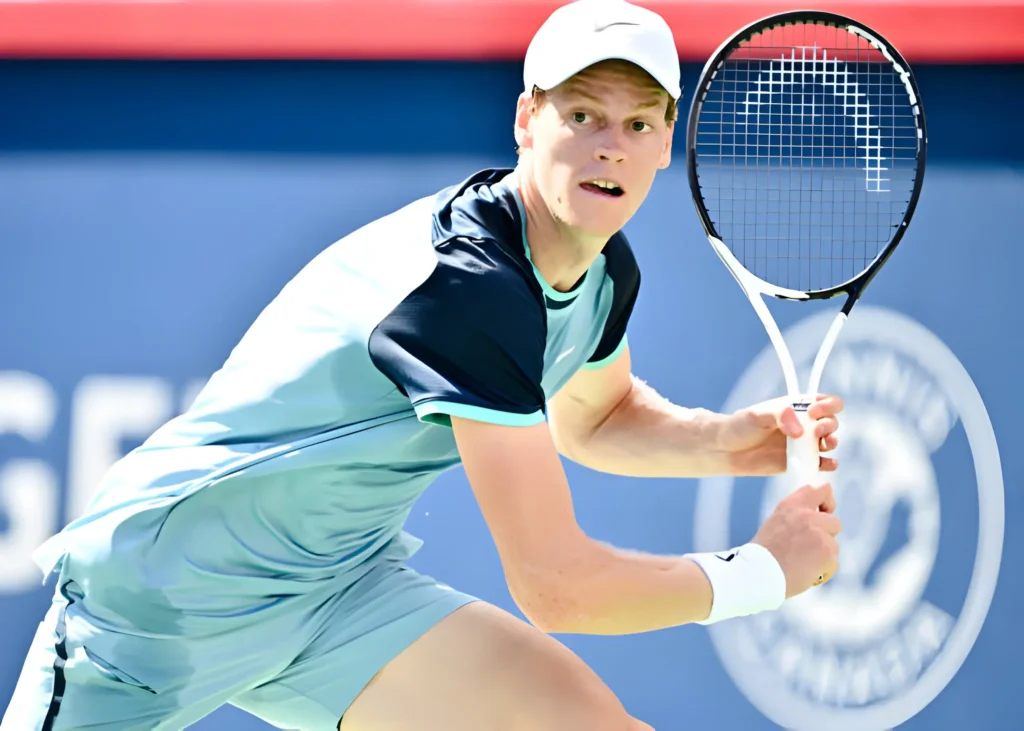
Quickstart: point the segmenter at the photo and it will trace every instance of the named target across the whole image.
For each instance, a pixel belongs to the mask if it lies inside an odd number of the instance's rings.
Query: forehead
[[[566,95],[595,97],[599,100],[603,97],[616,93],[626,94],[639,101],[655,104],[663,99],[667,101],[668,97],[667,92],[645,71],[632,63],[621,61],[610,61],[600,63],[585,69],[561,84],[553,91],[560,92]]]

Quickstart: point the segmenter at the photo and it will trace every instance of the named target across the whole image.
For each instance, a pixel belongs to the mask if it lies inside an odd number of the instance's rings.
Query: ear
[[[534,102],[532,95],[524,91],[519,97],[517,103],[514,128],[515,141],[519,148],[527,149],[532,147],[532,137],[530,131],[530,122],[532,118],[532,110]]]
[[[665,146],[660,157],[658,169],[667,169],[671,163],[673,138],[676,122],[674,121],[668,124],[668,133],[665,142]]]

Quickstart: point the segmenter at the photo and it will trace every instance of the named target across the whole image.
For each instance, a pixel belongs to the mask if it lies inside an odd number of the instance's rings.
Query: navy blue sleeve
[[[603,251],[606,261],[606,273],[613,281],[613,300],[599,345],[584,367],[595,368],[603,366],[617,358],[625,347],[627,326],[636,302],[640,285],[640,272],[632,250],[624,235],[620,233],[611,238]]]
[[[492,240],[455,238],[437,247],[438,265],[426,281],[402,300],[375,328],[369,339],[369,354],[376,367],[409,397],[420,419],[450,426],[450,415],[508,425],[530,425],[544,421],[545,396],[541,385],[546,337],[546,320],[541,291],[519,257]]]

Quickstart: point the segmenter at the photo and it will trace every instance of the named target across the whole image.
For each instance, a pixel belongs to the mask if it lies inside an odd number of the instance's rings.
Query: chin
[[[596,236],[608,238],[618,232],[626,223],[620,217],[616,217],[611,221],[608,216],[597,216],[575,215],[571,214],[561,218],[562,223],[572,229],[588,236]]]
[[[559,212],[559,218],[565,225],[583,232],[589,235],[609,237],[620,231],[630,218],[632,213],[624,201],[614,199],[607,201],[596,200],[573,201]]]

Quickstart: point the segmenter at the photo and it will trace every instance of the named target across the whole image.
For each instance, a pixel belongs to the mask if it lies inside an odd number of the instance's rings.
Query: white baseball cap
[[[586,68],[601,61],[615,59],[629,61],[644,69],[677,101],[680,96],[680,65],[675,41],[670,27],[660,15],[650,10],[623,0],[577,0],[557,8],[537,31],[527,50],[524,65],[524,84],[527,93],[532,93],[534,87],[549,90]]]

